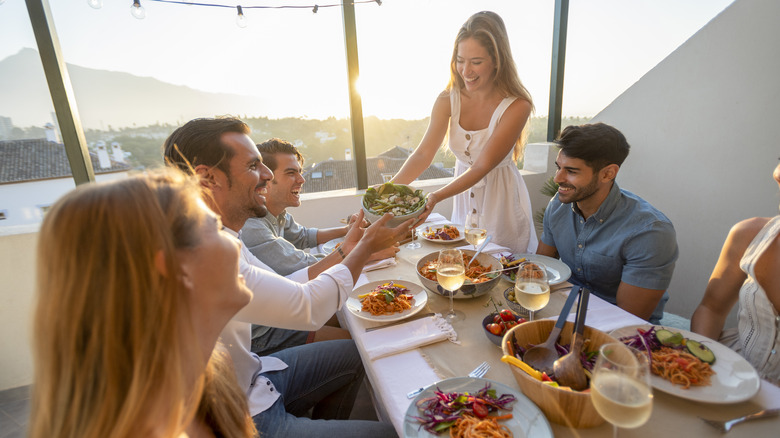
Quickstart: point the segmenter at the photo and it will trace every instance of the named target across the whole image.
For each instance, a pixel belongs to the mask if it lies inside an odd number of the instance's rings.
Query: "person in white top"
[[[533,108],[531,96],[520,81],[511,52],[505,26],[501,17],[492,12],[484,11],[471,16],[461,28],[456,38],[451,61],[451,77],[448,85],[435,101],[427,130],[420,144],[391,181],[408,185],[428,167],[447,135],[449,149],[456,156],[455,177],[450,183],[428,195],[425,212],[419,216],[418,224],[425,220],[439,201],[453,196],[453,211],[451,219],[453,223],[464,224],[468,213],[481,214],[484,227],[494,242],[510,248],[516,253],[534,253],[538,242],[534,227],[529,194],[516,164],[521,154],[527,131],[526,125]]]
[[[384,225],[391,216],[387,215],[366,229],[352,227],[342,247],[345,255],[341,263],[325,270],[318,275],[307,268],[297,271],[285,278],[275,273],[242,246],[241,251],[240,270],[254,297],[223,330],[220,340],[231,354],[239,383],[247,392],[249,410],[261,435],[277,437],[292,436],[396,436],[394,428],[386,423],[366,421],[347,421],[365,372],[353,340],[326,341],[289,348],[262,358],[251,352],[251,323],[297,330],[316,330],[329,320],[345,301],[370,254],[392,245],[403,238],[411,225],[412,219],[393,229]],[[164,141],[165,157],[168,164],[198,175],[205,190],[204,198],[211,208],[220,215],[226,230],[237,236],[248,218],[266,215],[265,201],[266,185],[272,178],[272,172],[264,165],[246,124],[236,118],[194,119],[175,131]],[[358,224],[363,220],[359,212]]]
[[[777,274],[780,270],[780,216],[771,217],[756,217],[744,220],[733,226],[729,232],[700,304],[691,317],[691,330],[712,339],[718,340],[736,350],[754,366],[762,377],[780,387],[780,278]],[[723,330],[727,317],[735,303],[739,303],[737,328]],[[780,187],[780,165],[776,165],[773,174],[774,179]]]

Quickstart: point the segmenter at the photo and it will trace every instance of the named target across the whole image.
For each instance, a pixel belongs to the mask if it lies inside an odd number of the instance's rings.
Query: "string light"
[[[99,9],[102,8],[103,4],[103,0],[87,0],[88,5],[93,8],[95,9]]]
[[[247,26],[247,19],[243,12],[244,9],[310,9],[316,14],[320,8],[343,7],[342,3],[320,5],[316,4],[312,5],[291,5],[269,6],[241,6],[239,5],[233,6],[222,4],[203,3],[192,0],[144,0],[162,3],[209,7],[231,8],[235,8],[237,12],[236,22],[239,27],[243,28]],[[146,15],[145,9],[141,5],[139,0],[133,0],[133,4],[131,8],[131,12],[134,17],[138,19],[143,19]],[[375,3],[380,6],[382,5],[382,0],[352,0],[352,5],[368,3]],[[89,5],[98,9],[102,5],[103,0],[87,0]],[[93,4],[99,4],[100,6],[93,6]],[[1,5],[5,0],[0,0]]]
[[[131,15],[137,19],[144,19],[146,15],[145,9],[143,7],[140,3],[140,0],[134,0],[132,5],[131,8]]]
[[[247,20],[243,13],[242,7],[239,4],[237,7],[237,14],[236,23],[238,27],[243,28],[247,27]]]

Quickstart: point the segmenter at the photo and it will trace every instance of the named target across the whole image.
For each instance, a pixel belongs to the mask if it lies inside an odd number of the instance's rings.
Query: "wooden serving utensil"
[[[589,290],[585,288],[581,288],[580,299],[579,299],[573,338],[571,345],[570,352],[556,360],[553,365],[555,377],[559,385],[571,387],[573,390],[582,391],[588,387],[587,380],[580,358],[581,349],[584,341],[583,333],[585,324],[589,294]]]
[[[574,286],[571,290],[562,309],[557,321],[546,341],[527,350],[523,356],[523,361],[535,369],[546,373],[550,376],[554,371],[554,363],[559,357],[555,345],[559,337],[575,299],[579,295],[580,289],[578,286]]]

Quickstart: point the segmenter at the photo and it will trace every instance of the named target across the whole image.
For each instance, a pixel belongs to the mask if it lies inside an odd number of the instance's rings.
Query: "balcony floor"
[[[28,420],[30,407],[30,386],[25,386],[1,391],[0,392],[0,438],[21,438],[26,436],[26,428]]]

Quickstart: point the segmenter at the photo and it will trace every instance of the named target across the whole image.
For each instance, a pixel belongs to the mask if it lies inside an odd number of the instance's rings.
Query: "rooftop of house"
[[[65,149],[63,144],[50,141],[46,139],[26,139],[18,140],[0,141],[0,184],[6,184],[66,177],[70,177],[72,173]],[[131,169],[128,164],[110,160],[111,167],[105,168],[100,166],[97,154],[90,150],[89,154],[95,174],[109,173],[127,171]]]

